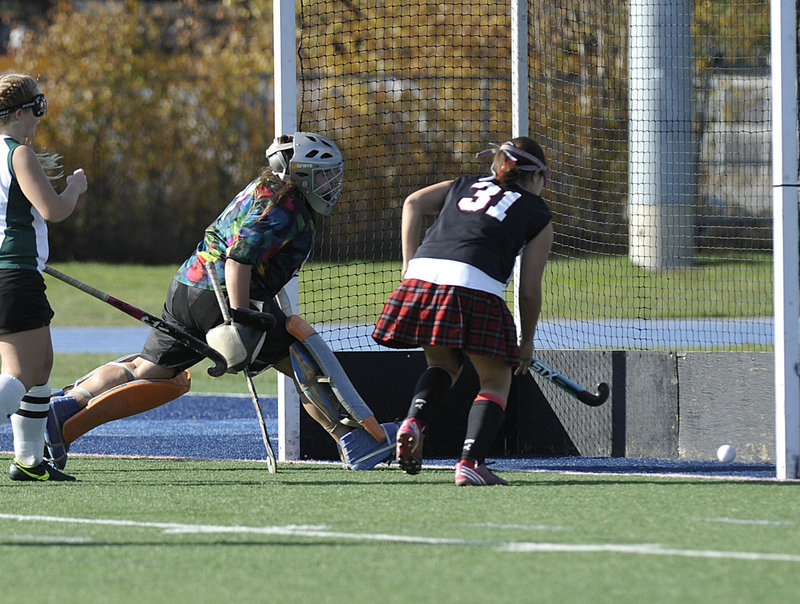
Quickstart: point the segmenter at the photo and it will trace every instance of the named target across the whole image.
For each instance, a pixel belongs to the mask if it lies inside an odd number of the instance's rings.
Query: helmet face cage
[[[314,185],[311,194],[320,200],[325,204],[324,209],[315,208],[319,212],[325,215],[329,215],[341,194],[343,186],[343,175],[344,171],[343,164],[340,163],[336,166],[329,168],[314,169],[311,177],[311,181]]]
[[[326,216],[330,214],[342,191],[344,170],[341,153],[334,143],[321,135],[298,132],[293,135],[293,141],[289,143],[273,143],[266,153],[271,169],[283,180],[290,180],[298,186],[309,203],[316,212]],[[284,152],[291,149],[292,153],[291,159],[287,162]]]

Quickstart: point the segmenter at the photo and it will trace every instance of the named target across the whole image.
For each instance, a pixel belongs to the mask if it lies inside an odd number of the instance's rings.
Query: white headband
[[[492,148],[479,152],[475,157],[482,158],[490,154],[496,153],[496,149],[502,151],[513,163],[517,164],[517,168],[521,170],[532,171],[549,171],[549,167],[545,164],[537,157],[513,145],[510,140],[499,145],[494,143],[489,143]],[[519,159],[524,159],[533,163],[533,165],[520,165],[517,163]]]

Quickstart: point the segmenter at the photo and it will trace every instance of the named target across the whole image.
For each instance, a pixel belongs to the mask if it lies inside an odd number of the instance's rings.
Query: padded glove
[[[207,343],[224,356],[228,364],[227,373],[236,373],[248,367],[258,355],[266,337],[266,332],[240,323],[220,324],[211,329],[206,336]]]
[[[234,322],[246,325],[262,331],[268,332],[274,327],[276,320],[273,314],[266,312],[262,312],[248,308],[238,307],[231,310],[231,317]]]

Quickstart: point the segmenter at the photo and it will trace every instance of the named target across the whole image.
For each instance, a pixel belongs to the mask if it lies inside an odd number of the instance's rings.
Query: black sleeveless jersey
[[[551,222],[551,212],[542,198],[514,185],[504,189],[489,176],[473,176],[461,176],[453,182],[447,194],[442,208],[435,222],[425,235],[422,243],[415,254],[415,258],[431,258],[457,261],[476,267],[498,282],[507,283],[511,277],[516,257],[524,246]]]

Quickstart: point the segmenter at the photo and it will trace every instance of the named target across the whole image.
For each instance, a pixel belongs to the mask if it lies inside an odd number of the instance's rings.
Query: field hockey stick
[[[208,368],[208,374],[214,377],[219,377],[225,373],[227,366],[226,359],[218,352],[212,348],[205,342],[195,337],[176,325],[167,322],[132,305],[65,274],[49,266],[45,266],[43,270],[47,274],[96,298],[103,301],[154,329],[170,336],[183,345],[208,358],[214,362],[214,366]]]
[[[267,454],[267,468],[270,473],[277,473],[277,462],[276,457],[270,442],[268,433],[260,403],[249,368],[245,367],[243,371],[251,398],[259,420],[262,438]],[[230,308],[222,290],[216,268],[212,261],[207,261],[204,263],[208,275],[213,287],[225,324],[228,325],[232,323]]]
[[[603,382],[598,385],[598,391],[595,395],[581,386],[571,381],[562,374],[533,356],[532,362],[529,368],[531,375],[538,374],[580,401],[586,405],[594,407],[602,405],[608,398],[610,391],[608,384]]]

